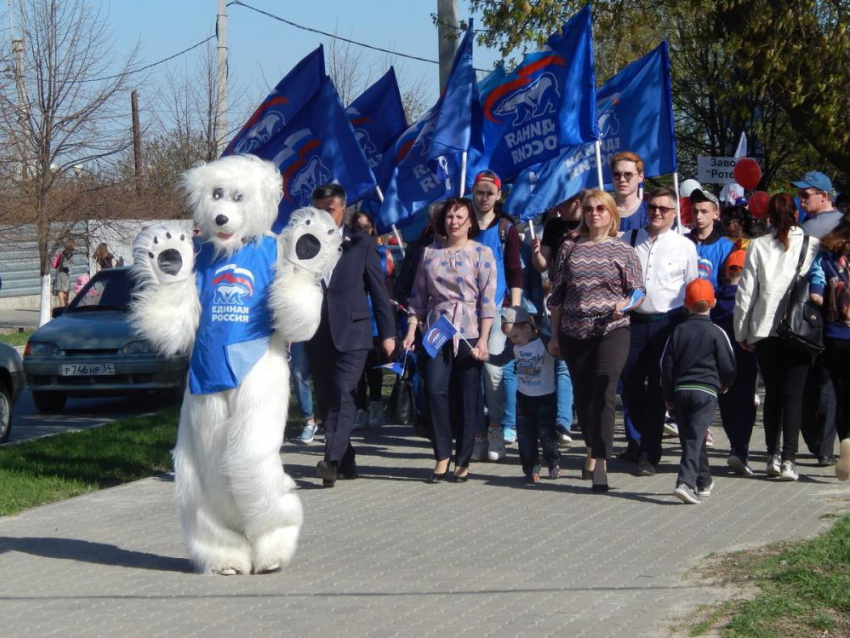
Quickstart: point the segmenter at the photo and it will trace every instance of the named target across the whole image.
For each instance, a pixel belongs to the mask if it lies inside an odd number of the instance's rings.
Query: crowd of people
[[[381,362],[415,353],[422,379],[422,418],[427,421],[435,458],[429,482],[467,482],[471,462],[504,460],[507,445],[517,443],[524,481],[530,486],[562,476],[559,446],[572,442],[576,415],[586,454],[581,475],[596,493],[610,490],[609,462],[615,455],[616,394],[621,395],[626,445],[618,454],[642,477],[658,472],[665,434],[678,434],[682,456],[673,494],[686,503],[699,503],[714,487],[706,449],[714,444],[711,426],[717,412],[729,442],[727,469],[740,476],[752,476],[750,441],[757,417],[759,374],[764,382],[763,420],[767,455],[766,474],[781,481],[797,481],[799,434],[820,466],[834,466],[838,479],[850,478],[850,368],[842,360],[850,345],[850,218],[845,199],[833,202],[832,183],[823,173],[810,172],[770,199],[764,220],[751,215],[745,200],[723,205],[708,188],[690,191],[690,229],[681,224],[679,193],[665,186],[642,195],[644,162],[629,151],[611,158],[614,194],[590,189],[574,194],[524,230],[500,210],[502,183],[497,174],[485,170],[475,177],[470,199],[452,198],[431,207],[431,218],[421,238],[409,242],[403,261],[396,265],[376,234],[372,219],[361,210],[346,216],[345,191],[333,184],[317,188],[312,203],[332,215],[343,238],[343,257],[324,282],[326,294],[319,332],[308,344],[292,344],[294,378],[305,424],[300,440],[311,443],[321,422],[325,430],[325,454],[316,471],[326,486],[357,475],[352,430],[381,423]],[[800,344],[789,316],[802,289],[809,324],[823,339],[822,347]],[[428,355],[438,323],[448,321],[455,333]],[[313,377],[319,408],[314,415],[308,377]]]

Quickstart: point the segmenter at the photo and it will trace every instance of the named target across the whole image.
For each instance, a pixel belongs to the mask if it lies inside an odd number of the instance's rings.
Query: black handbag
[[[387,408],[387,419],[390,423],[402,425],[408,425],[414,423],[415,411],[415,402],[412,384],[412,365],[406,365],[402,373],[398,375],[393,385]]]
[[[824,350],[823,327],[823,319],[821,311],[810,299],[810,292],[809,279],[807,275],[800,275],[807,251],[810,236],[805,236],[802,245],[800,256],[797,264],[795,276],[786,294],[787,300],[782,318],[777,328],[777,333],[780,338],[793,349],[814,358]]]

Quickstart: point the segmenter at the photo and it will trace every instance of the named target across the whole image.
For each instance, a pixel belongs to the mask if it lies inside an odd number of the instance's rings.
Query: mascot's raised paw
[[[191,234],[177,224],[157,224],[146,228],[138,235],[134,244],[134,262],[136,270],[148,279],[164,284],[182,281],[192,276],[194,253]]]
[[[308,272],[318,278],[333,270],[342,251],[342,239],[338,228],[328,213],[309,207],[296,210],[292,215],[288,224],[280,235],[280,241],[282,245],[282,258],[288,263]]]

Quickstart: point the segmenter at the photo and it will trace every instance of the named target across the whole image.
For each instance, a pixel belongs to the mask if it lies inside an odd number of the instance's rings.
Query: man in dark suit
[[[343,224],[346,202],[345,190],[335,183],[317,187],[312,196],[313,206],[329,213],[335,221],[343,239],[342,254],[334,270],[324,278],[323,287],[325,292],[320,325],[316,334],[306,345],[319,411],[325,430],[325,456],[317,465],[317,473],[326,487],[332,487],[338,478],[356,478],[355,453],[350,441],[355,415],[354,395],[369,351],[373,346],[372,329],[367,293],[371,299],[384,354],[391,358],[395,348],[395,324],[375,239],[366,233],[352,230]]]

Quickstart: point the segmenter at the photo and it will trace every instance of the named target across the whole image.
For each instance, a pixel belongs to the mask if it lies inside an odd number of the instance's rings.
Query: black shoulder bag
[[[786,294],[787,300],[784,313],[777,329],[779,337],[794,350],[814,358],[824,350],[823,329],[823,320],[820,308],[814,305],[810,298],[809,279],[807,275],[801,275],[802,266],[805,260],[810,237],[805,235],[796,269],[795,276]]]

